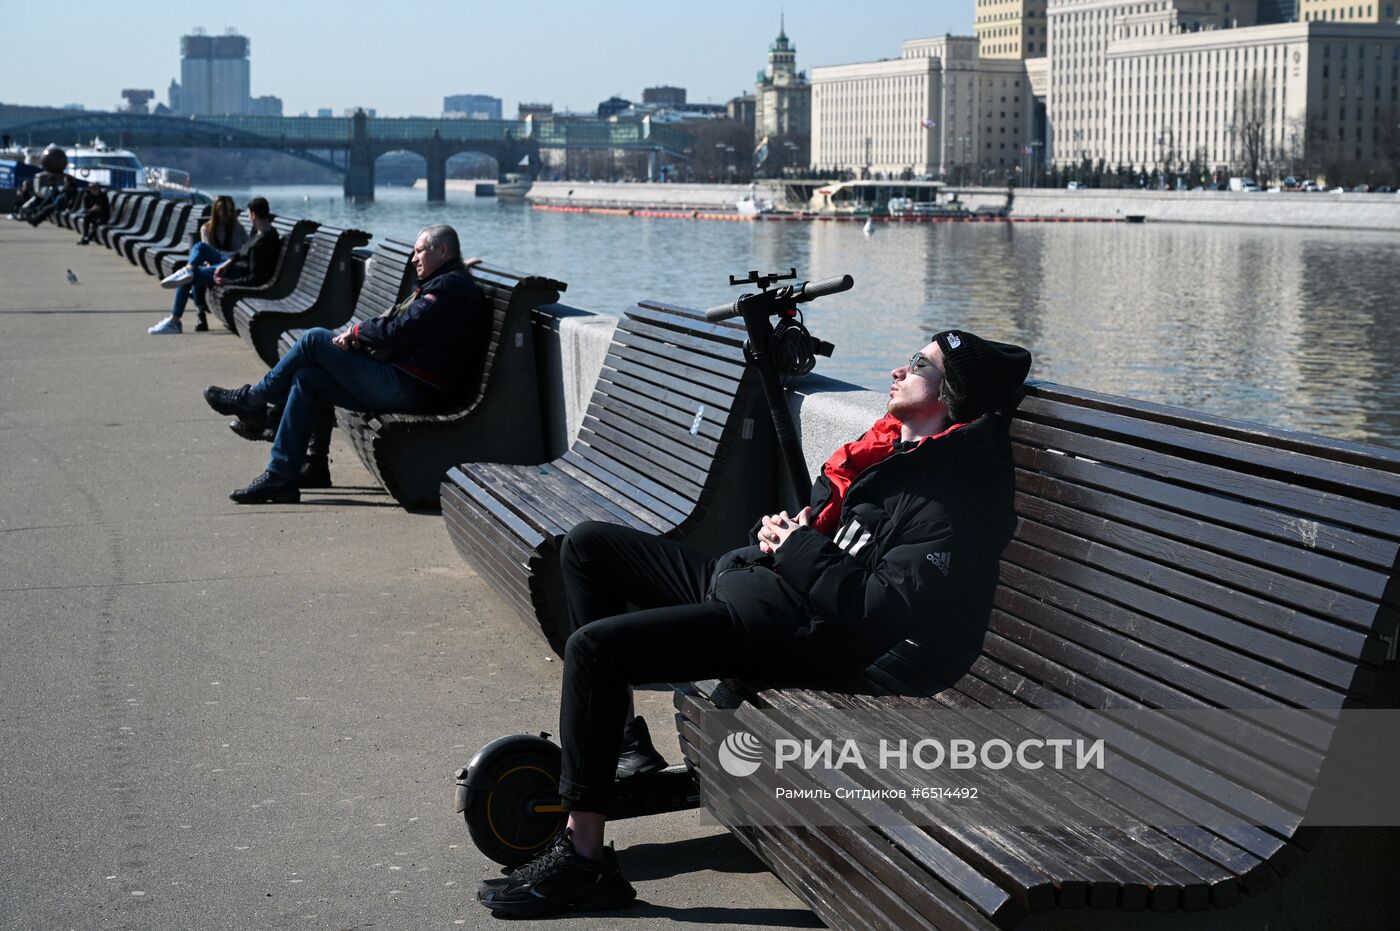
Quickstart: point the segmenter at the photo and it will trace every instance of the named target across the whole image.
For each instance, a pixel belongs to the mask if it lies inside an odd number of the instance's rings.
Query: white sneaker
[[[161,280],[161,287],[168,289],[175,289],[188,282],[194,277],[194,271],[187,265]]]
[[[172,316],[168,316],[157,324],[149,328],[147,333],[153,335],[182,334],[182,322]]]

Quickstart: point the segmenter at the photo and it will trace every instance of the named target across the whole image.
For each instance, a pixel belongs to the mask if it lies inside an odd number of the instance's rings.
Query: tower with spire
[[[806,168],[810,141],[810,107],[811,89],[805,74],[796,68],[796,47],[786,35],[784,14],[780,19],[780,32],[769,46],[767,66],[757,74],[755,98],[755,170],[768,176],[782,174],[784,169]]]

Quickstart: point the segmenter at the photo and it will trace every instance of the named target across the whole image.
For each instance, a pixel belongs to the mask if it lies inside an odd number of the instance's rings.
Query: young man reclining
[[[765,515],[755,529],[755,544],[714,559],[683,545],[632,529],[598,522],[581,523],[566,536],[560,556],[573,631],[565,647],[560,729],[563,758],[560,792],[569,822],[552,848],[505,878],[481,882],[477,897],[488,909],[513,917],[541,917],[572,909],[605,909],[625,906],[636,896],[602,837],[614,780],[664,767],[640,719],[631,715],[632,685],[734,677],[773,684],[830,682],[860,670],[906,639],[953,634],[957,626],[988,614],[999,555],[1012,527],[1012,463],[1003,406],[1028,373],[1031,356],[1023,349],[954,330],[939,334],[906,364],[894,369],[887,414],[859,439],[835,451],[811,491],[810,504],[795,515]]]

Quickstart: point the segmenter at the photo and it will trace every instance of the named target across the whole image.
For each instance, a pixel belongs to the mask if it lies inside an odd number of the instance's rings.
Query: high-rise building
[[[1297,21],[1299,17],[1299,0],[1259,0],[1258,20],[1260,24],[1272,24],[1292,22]]]
[[[796,48],[785,33],[785,22],[780,22],[780,32],[769,48],[767,67],[758,74],[756,83],[754,129],[756,142],[761,147],[765,139],[769,143],[768,152],[783,164],[808,164],[810,149],[812,85],[808,83],[806,74],[796,68]]]
[[[523,120],[529,118],[541,120],[552,119],[554,112],[552,103],[538,102],[519,102],[517,106],[517,119]]]
[[[1087,161],[1150,171],[1176,172],[1198,167],[1203,174],[1279,168],[1315,158],[1361,161],[1383,158],[1400,115],[1400,72],[1391,65],[1400,58],[1400,26],[1329,18],[1303,0],[1297,20],[1259,24],[1289,11],[1266,3],[1201,4],[1198,0],[1049,0],[1051,39],[1045,88],[1052,160],[1062,167]]]
[[[458,117],[481,120],[502,120],[502,98],[477,94],[463,94],[459,95],[445,96],[443,102],[443,115],[447,117]]]
[[[1234,0],[1230,3],[1208,4],[1183,0],[1048,0],[1049,60],[1047,112],[1052,156],[1056,164],[1067,165],[1105,157],[1108,148],[1111,116],[1123,91],[1114,84],[1108,68],[1109,44],[1123,40],[1161,38],[1180,33],[1223,30],[1257,24],[1258,0]],[[1228,47],[1229,37],[1217,37],[1216,41]]]
[[[1303,22],[1314,21],[1380,23],[1395,24],[1400,13],[1400,4],[1390,0],[1386,0],[1358,3],[1352,0],[1297,0],[1298,18]]]
[[[979,56],[985,59],[1021,59],[1045,56],[1048,38],[1046,28],[1046,0],[975,0],[974,31],[979,41]]]
[[[1034,126],[1034,103],[1025,62],[1017,59],[979,59],[977,38],[946,36],[904,42],[901,58],[812,69],[811,166],[819,170],[856,170],[876,174],[929,174],[956,180],[970,180],[979,174],[1013,172],[1024,163],[1023,152]]]
[[[249,110],[250,87],[249,40],[230,29],[222,36],[208,36],[200,28],[195,33],[181,38],[181,77],[177,101],[172,95],[171,107],[178,112],[197,115],[247,114]]]

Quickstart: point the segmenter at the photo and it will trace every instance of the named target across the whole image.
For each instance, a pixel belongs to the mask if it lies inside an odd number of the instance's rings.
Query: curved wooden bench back
[[[1400,453],[1289,432],[1048,384],[1027,387],[1011,419],[1017,524],[1001,560],[999,583],[986,625],[966,627],[962,644],[950,624],[895,649],[844,690],[753,689],[753,706],[740,709],[760,737],[820,733],[822,720],[844,709],[895,721],[932,709],[954,715],[1033,709],[1194,709],[1395,707],[1393,649],[1400,610]],[[1038,909],[1088,904],[1164,910],[1228,906],[1265,890],[1299,863],[1320,832],[1278,806],[1268,826],[1152,828],[1132,836],[1081,832],[1072,825],[1087,812],[1142,810],[1185,790],[1209,805],[1245,790],[1213,770],[1210,755],[1186,756],[1148,742],[1144,754],[1110,777],[1089,775],[1062,782],[1056,795],[1035,799],[1042,812],[1065,814],[1063,832],[1007,829],[985,837],[958,822],[954,808],[941,825],[852,829],[824,839],[791,829],[744,829],[769,801],[716,768],[704,722],[707,686],[679,698],[682,734],[718,814],[798,890],[828,874],[812,860],[823,846],[842,861],[871,863],[876,850],[884,853],[870,886],[817,909],[840,925],[877,903],[927,916],[936,903],[926,889],[948,889],[977,908],[947,922],[955,927],[1011,926]],[[1285,785],[1322,765],[1333,736],[1331,724],[1315,718],[1285,732],[1261,730],[1248,736],[1260,784]]]

